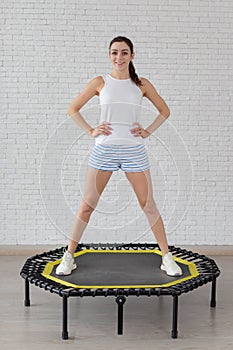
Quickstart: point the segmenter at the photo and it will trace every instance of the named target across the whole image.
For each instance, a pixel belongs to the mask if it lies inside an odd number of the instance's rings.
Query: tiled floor
[[[88,349],[121,349],[126,350],[131,349],[192,350],[196,349],[207,350],[221,349],[228,350],[233,349],[233,333],[232,329],[233,317],[233,276],[232,272],[233,256],[213,256],[222,272],[217,281],[217,308],[212,310],[209,306],[211,283],[186,294],[182,294],[179,300],[179,338],[175,339],[170,339],[171,323],[171,297],[128,297],[124,309],[124,334],[120,336],[116,334],[116,306],[115,299],[110,297],[105,298],[101,297],[69,298],[69,319],[68,326],[70,339],[65,341],[61,339],[61,298],[30,284],[31,292],[31,307],[24,307],[24,280],[18,275],[27,256],[15,256],[0,256],[1,283],[0,288],[1,297],[0,302],[1,317],[0,330],[0,348],[6,350],[44,349],[49,350],[80,349],[84,350]]]

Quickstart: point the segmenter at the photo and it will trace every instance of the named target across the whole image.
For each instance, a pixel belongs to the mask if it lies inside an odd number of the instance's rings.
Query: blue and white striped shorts
[[[135,146],[117,145],[95,144],[90,154],[89,159],[89,166],[99,170],[112,171],[116,171],[120,169],[125,172],[140,172],[150,168],[147,152],[144,145],[145,144],[133,145]]]

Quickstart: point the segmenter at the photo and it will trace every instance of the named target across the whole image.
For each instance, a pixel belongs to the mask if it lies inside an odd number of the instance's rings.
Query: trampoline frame
[[[27,259],[19,275],[25,279],[25,295],[24,306],[30,306],[30,298],[29,283],[33,284],[50,292],[58,294],[62,299],[62,339],[68,339],[68,297],[101,296],[115,296],[115,300],[118,308],[117,331],[118,336],[123,334],[123,307],[126,301],[126,297],[133,295],[136,296],[171,295],[173,299],[172,316],[172,323],[171,338],[178,338],[178,297],[182,294],[193,290],[212,281],[210,307],[216,307],[216,279],[220,274],[220,270],[213,259],[197,253],[169,245],[169,249],[175,257],[194,263],[199,275],[182,282],[182,275],[180,278],[181,282],[167,287],[145,288],[79,288],[69,287],[55,281],[50,280],[43,275],[47,263],[56,261],[62,258],[64,251],[67,247],[63,247],[36,255]],[[106,250],[129,250],[160,250],[157,244],[142,243],[116,244],[103,243],[95,244],[94,243],[88,244],[78,244],[77,252],[86,249],[95,251]]]

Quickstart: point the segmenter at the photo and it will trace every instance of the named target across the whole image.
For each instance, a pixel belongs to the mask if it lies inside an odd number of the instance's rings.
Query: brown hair
[[[114,42],[124,42],[129,46],[131,54],[135,53],[134,52],[134,49],[132,41],[130,39],[123,36],[118,36],[114,38],[113,38],[110,43],[109,46],[109,50]],[[137,85],[140,86],[142,85],[142,83],[137,74],[134,66],[132,62],[133,61],[130,61],[129,66],[129,72],[131,80]]]

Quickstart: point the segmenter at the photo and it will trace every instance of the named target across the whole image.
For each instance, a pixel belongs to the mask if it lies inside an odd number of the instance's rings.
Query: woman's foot
[[[74,260],[74,258],[72,254],[70,252],[66,251],[65,252],[61,262],[56,269],[56,274],[59,275],[70,275],[73,270],[77,268],[77,266]]]
[[[175,262],[171,253],[172,252],[167,252],[162,258],[162,263],[160,268],[168,274],[166,275],[173,276],[180,276],[182,275],[182,271],[178,264]]]

